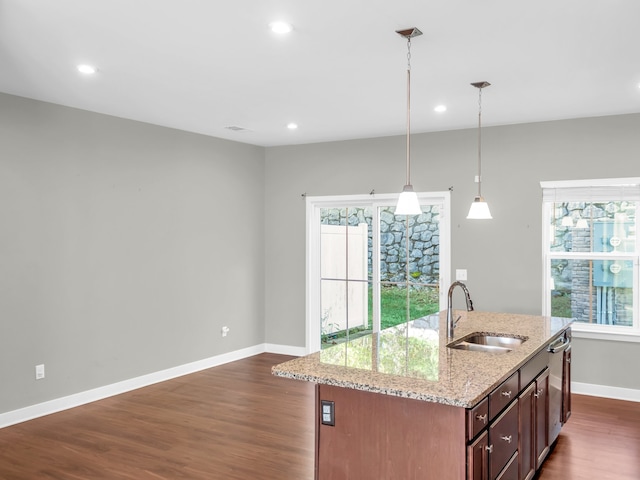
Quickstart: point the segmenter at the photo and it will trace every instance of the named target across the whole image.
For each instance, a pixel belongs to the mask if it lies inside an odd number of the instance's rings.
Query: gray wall
[[[251,346],[264,343],[264,224],[262,208],[264,193],[264,149],[246,145],[0,94],[0,413]],[[34,365],[42,363],[46,366],[46,379],[35,382]],[[230,327],[229,336],[223,339],[219,331],[224,324]]]
[[[444,190],[452,186],[452,271],[458,268],[468,268],[468,285],[478,310],[541,314],[541,180],[582,179],[639,176],[640,133],[640,114],[483,128],[483,193],[490,206],[494,221],[470,221],[465,218],[477,187],[473,182],[476,171],[476,129],[414,135],[412,139],[412,182],[418,191]],[[404,183],[405,140],[402,136],[363,140],[270,148],[266,152],[266,338],[269,343],[303,346],[305,341],[305,203],[301,193],[317,196],[375,192],[382,193],[398,192]],[[574,343],[574,381],[636,389],[640,389],[640,377],[628,375],[626,367],[640,362],[640,344],[576,339]]]
[[[305,343],[305,203],[301,194],[324,195],[398,192],[404,182],[404,137],[394,137],[265,149],[0,94],[0,413],[263,343],[302,347]],[[489,128],[483,130],[483,189],[495,219],[489,222],[470,222],[464,218],[475,191],[475,129],[413,136],[413,182],[418,190],[445,190],[452,185],[452,269],[468,268],[468,283],[478,309],[540,314],[541,305],[541,235],[540,180],[638,176],[640,114]],[[577,339],[574,348],[574,381],[640,389],[640,378],[627,375],[621,365],[635,365],[640,359],[640,344]],[[34,365],[45,363],[48,377],[35,382]],[[232,329],[224,340],[219,331],[224,324]]]

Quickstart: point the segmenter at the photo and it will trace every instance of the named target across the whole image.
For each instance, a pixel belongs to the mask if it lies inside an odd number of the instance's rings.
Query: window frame
[[[306,353],[318,352],[321,348],[320,333],[321,329],[320,300],[320,254],[316,255],[320,250],[320,212],[321,208],[344,207],[373,207],[373,218],[372,229],[376,232],[373,237],[372,256],[373,269],[372,276],[374,303],[373,318],[373,332],[379,331],[380,319],[379,301],[380,295],[380,281],[379,262],[380,244],[379,240],[380,220],[378,207],[393,206],[397,203],[398,194],[358,194],[354,195],[328,196],[306,196],[306,289],[305,293],[306,317]],[[446,307],[446,287],[450,281],[451,262],[450,191],[440,192],[417,192],[419,202],[441,205],[441,211],[439,217],[439,265],[439,302],[440,310]]]
[[[545,316],[551,316],[551,262],[556,259],[577,260],[610,260],[633,261],[633,289],[632,326],[589,324],[581,322],[574,322],[571,327],[576,337],[581,338],[630,342],[640,342],[640,237],[636,233],[635,252],[613,252],[609,253],[595,252],[555,252],[550,249],[551,221],[551,205],[560,202],[587,202],[595,200],[588,195],[579,199],[575,195],[580,195],[579,191],[594,191],[595,195],[611,193],[610,201],[627,200],[636,202],[636,226],[640,225],[640,177],[624,178],[583,180],[545,181],[539,183],[543,191],[542,206],[542,286],[543,290],[542,301],[542,311]],[[637,193],[629,195],[630,200],[625,195],[615,196],[616,192],[622,192],[625,188]],[[596,197],[595,201],[606,201]],[[554,198],[549,197],[552,190]]]

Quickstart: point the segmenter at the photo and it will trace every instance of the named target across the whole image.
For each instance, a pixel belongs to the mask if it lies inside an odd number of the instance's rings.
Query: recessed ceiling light
[[[270,29],[275,33],[280,34],[285,34],[290,33],[293,29],[292,25],[286,22],[282,21],[276,21],[269,24]]]
[[[97,72],[97,68],[91,65],[86,64],[82,64],[77,66],[77,70],[82,73],[85,74],[93,74]]]
[[[447,109],[446,105],[439,105],[434,108],[434,110],[435,112],[442,113],[446,111]]]
[[[292,122],[287,124],[287,128],[290,130],[296,130],[298,128],[298,124]]]

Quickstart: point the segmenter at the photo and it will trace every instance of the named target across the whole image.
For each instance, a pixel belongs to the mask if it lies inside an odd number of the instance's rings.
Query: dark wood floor
[[[573,414],[567,423],[563,428],[553,451],[543,465],[538,478],[544,480],[640,480],[640,403],[600,398],[573,394],[572,398],[573,406]]]
[[[0,480],[56,479],[61,480],[93,479],[288,480],[311,480],[313,476],[314,442],[313,433],[314,390],[312,384],[272,377],[270,367],[291,357],[271,354],[263,354],[0,430]],[[593,479],[640,480],[640,404],[573,395],[573,416],[563,430],[554,451],[545,463],[539,476],[540,480],[572,480]]]

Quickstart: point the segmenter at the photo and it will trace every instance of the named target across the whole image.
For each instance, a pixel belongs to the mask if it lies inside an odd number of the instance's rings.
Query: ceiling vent
[[[248,129],[239,126],[233,125],[229,126],[227,126],[223,128],[234,131],[245,131]]]

